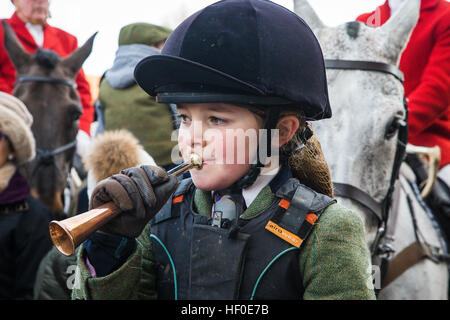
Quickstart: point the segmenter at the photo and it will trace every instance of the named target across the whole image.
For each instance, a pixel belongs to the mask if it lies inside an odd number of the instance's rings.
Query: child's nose
[[[204,148],[206,145],[206,141],[204,138],[204,131],[202,127],[202,123],[196,121],[191,126],[190,131],[189,144],[194,151],[194,152],[199,149]]]

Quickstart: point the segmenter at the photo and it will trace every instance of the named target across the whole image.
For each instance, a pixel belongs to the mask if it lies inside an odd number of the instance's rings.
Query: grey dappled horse
[[[358,22],[351,22],[335,27],[325,26],[306,0],[294,0],[294,11],[310,25],[321,45],[327,65],[327,76],[330,99],[333,115],[331,119],[324,120],[313,124],[331,171],[333,182],[347,186],[355,196],[342,196],[336,191],[338,202],[360,213],[365,225],[367,245],[374,254],[373,265],[375,288],[381,288],[378,251],[383,248],[384,257],[391,255],[393,259],[411,258],[416,251],[405,250],[402,258],[399,253],[412,244],[419,244],[418,249],[425,247],[432,250],[428,258],[422,258],[396,277],[379,292],[378,299],[447,299],[448,287],[448,276],[447,265],[439,259],[447,250],[432,217],[420,203],[421,198],[416,196],[415,179],[409,168],[404,162],[401,167],[400,177],[393,188],[394,200],[388,215],[388,223],[383,222],[383,205],[393,181],[392,177],[397,148],[406,144],[398,138],[407,121],[404,103],[404,93],[400,74],[386,65],[398,66],[401,54],[418,19],[420,0],[409,0],[404,2],[401,9],[382,27],[373,28]],[[361,64],[357,69],[345,61],[374,61],[381,64]]]
[[[75,78],[83,63],[91,52],[95,35],[88,39],[84,45],[76,50],[68,57],[62,58],[52,51],[39,48],[33,55],[26,52],[9,26],[3,21],[5,47],[17,71],[17,79],[13,94],[24,102],[33,117],[32,131],[36,140],[36,158],[24,167],[24,174],[30,185],[32,195],[40,200],[50,208],[57,220],[65,216],[62,198],[76,146],[76,137],[78,130],[78,120],[82,113],[80,98],[76,89]]]

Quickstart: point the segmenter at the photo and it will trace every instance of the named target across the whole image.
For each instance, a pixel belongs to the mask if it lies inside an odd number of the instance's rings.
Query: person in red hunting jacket
[[[12,17],[5,20],[12,28],[23,46],[29,53],[33,53],[40,47],[54,51],[60,56],[65,57],[69,55],[77,49],[78,45],[76,37],[58,28],[51,26],[46,22],[49,15],[49,0],[13,0],[16,10]],[[82,68],[77,75],[76,80],[77,88],[82,105],[83,113],[79,120],[79,133],[77,137],[78,144],[77,151],[85,149],[90,142],[90,126],[94,118],[94,109],[91,100],[90,86],[85,77]],[[16,71],[4,46],[4,37],[2,25],[0,23],[0,91],[12,93],[16,79]]]
[[[442,168],[450,164],[450,3],[444,0],[422,0],[419,20],[401,57],[400,68],[403,72],[405,77],[404,87],[406,96],[408,100],[409,120],[409,142],[414,145],[427,146],[439,145],[442,156],[440,166]],[[404,0],[389,0],[372,12],[360,15],[357,20],[375,27],[382,25],[393,15]]]

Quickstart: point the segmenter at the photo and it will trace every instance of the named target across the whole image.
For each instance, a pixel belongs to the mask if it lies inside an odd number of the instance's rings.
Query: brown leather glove
[[[95,188],[92,193],[90,201],[90,209],[96,208],[107,202],[113,202],[123,211],[99,230],[104,232],[134,238],[140,235],[147,224],[167,201],[178,186],[178,179],[172,175],[169,176],[162,168],[153,166],[142,166],[123,170],[118,174],[112,176],[100,182]]]

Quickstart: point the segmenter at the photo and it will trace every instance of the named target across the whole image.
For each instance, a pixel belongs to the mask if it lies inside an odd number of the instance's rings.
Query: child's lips
[[[215,160],[216,159],[204,159],[203,161],[203,165],[213,164]]]

